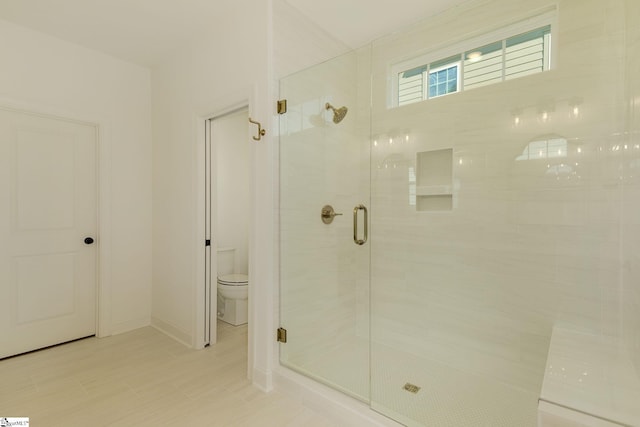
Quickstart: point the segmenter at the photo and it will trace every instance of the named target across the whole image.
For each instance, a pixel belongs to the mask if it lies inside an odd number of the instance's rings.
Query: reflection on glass
[[[567,157],[567,141],[565,138],[554,136],[548,137],[549,138],[535,140],[529,143],[525,148],[523,152],[520,156],[516,157],[516,161],[530,160],[552,158],[558,158]]]
[[[416,176],[414,167],[410,167],[408,168],[409,190],[409,205],[411,206],[415,206],[416,204]]]

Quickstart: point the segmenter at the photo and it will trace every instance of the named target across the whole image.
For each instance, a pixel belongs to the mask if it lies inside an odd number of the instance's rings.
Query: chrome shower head
[[[348,108],[345,106],[341,107],[337,109],[330,104],[331,103],[326,103],[325,105],[325,109],[327,110],[331,109],[333,112],[333,122],[337,124],[341,122],[344,118],[348,112]]]

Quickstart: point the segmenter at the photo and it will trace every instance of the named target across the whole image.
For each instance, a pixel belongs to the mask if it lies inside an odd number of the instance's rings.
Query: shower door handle
[[[361,204],[354,207],[353,212],[353,227],[354,231],[353,238],[355,244],[359,245],[363,245],[367,242],[368,236],[368,213],[367,208]],[[364,232],[363,239],[358,239],[358,211],[363,209],[364,215]]]

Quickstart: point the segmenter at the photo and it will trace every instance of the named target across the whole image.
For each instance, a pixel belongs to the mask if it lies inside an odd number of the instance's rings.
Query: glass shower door
[[[280,360],[282,364],[361,400],[369,402],[369,244],[366,240],[367,228],[365,210],[369,205],[369,166],[368,109],[362,115],[358,106],[357,53],[353,52],[283,79],[280,83],[280,98],[287,101],[287,112],[280,116],[280,326],[287,330],[287,342],[280,345]]]

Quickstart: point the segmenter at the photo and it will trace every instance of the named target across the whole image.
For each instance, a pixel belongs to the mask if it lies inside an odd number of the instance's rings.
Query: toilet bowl
[[[223,321],[231,324],[235,326],[246,324],[248,320],[248,276],[245,274],[229,274],[218,277],[217,283],[218,297],[218,318]]]
[[[245,274],[230,274],[219,277],[218,276],[217,283],[218,290],[224,298],[237,299],[248,299],[248,276]]]
[[[248,275],[236,273],[238,271],[246,271],[247,265],[236,264],[235,254],[237,250],[233,247],[217,248],[217,301],[218,299],[217,308],[218,319],[235,326],[248,323]]]

